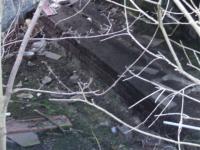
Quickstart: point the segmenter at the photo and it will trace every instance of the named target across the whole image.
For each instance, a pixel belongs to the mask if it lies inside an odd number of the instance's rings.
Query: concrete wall
[[[5,0],[4,5],[4,13],[2,25],[3,31],[5,31],[8,27],[12,21],[15,17],[18,11],[20,5],[21,5],[20,14],[22,16],[29,11],[33,9],[36,5],[36,3],[40,0]]]

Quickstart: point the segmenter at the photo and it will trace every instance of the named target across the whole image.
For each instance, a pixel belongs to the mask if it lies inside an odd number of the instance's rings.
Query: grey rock
[[[29,99],[33,98],[34,96],[32,94],[28,93],[21,93],[17,95],[18,98]]]
[[[126,126],[122,125],[123,126],[117,126],[117,127],[122,134],[126,135],[130,133],[132,132],[127,132],[131,129]]]
[[[14,86],[17,87],[22,87],[22,81],[20,81]]]
[[[48,76],[45,76],[42,80],[42,84],[44,85],[50,83],[52,80],[53,79]]]
[[[47,46],[47,41],[44,39],[41,40],[36,42],[34,42],[31,46],[31,52],[34,52],[38,54],[43,54],[45,50],[46,44]]]
[[[30,67],[36,66],[35,65],[33,62],[29,61],[28,60],[27,65]]]
[[[27,51],[23,53],[23,56],[26,58],[32,58],[35,54],[36,53],[29,51]]]

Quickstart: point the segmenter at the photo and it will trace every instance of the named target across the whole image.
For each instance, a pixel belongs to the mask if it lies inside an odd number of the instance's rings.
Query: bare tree
[[[22,61],[24,52],[28,43],[33,30],[35,25],[36,24],[42,10],[42,8],[46,0],[41,0],[39,3],[34,15],[31,21],[30,25],[29,25],[20,47],[14,64],[9,77],[4,96],[2,91],[3,87],[2,81],[2,77],[1,64],[0,67],[0,101],[1,99],[0,108],[1,115],[0,120],[0,134],[1,132],[0,141],[0,149],[5,150],[6,150],[6,115],[8,106],[11,96],[13,89],[15,79],[19,68]],[[0,19],[2,22],[3,4],[3,0],[2,0],[0,4],[1,4],[0,7],[1,12],[0,15]],[[2,46],[1,49],[2,51]],[[1,62],[1,58],[0,60]]]
[[[7,149],[6,148],[6,121],[5,112],[3,108],[4,104],[3,93],[2,75],[1,56],[0,58],[0,148],[3,150]],[[1,0],[0,3],[0,45],[1,46],[1,40],[2,34],[1,35],[2,31],[1,33],[2,26],[1,25],[2,25],[3,9],[4,0]],[[1,47],[0,47],[0,53],[0,55],[2,51],[2,47]]]

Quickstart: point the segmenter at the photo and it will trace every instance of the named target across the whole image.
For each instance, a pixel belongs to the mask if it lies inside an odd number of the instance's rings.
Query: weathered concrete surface
[[[5,0],[4,5],[4,13],[3,17],[2,26],[3,31],[5,31],[11,23],[13,19],[14,19],[20,7],[20,15],[21,17],[25,15],[28,12],[35,8],[36,5],[39,0]]]

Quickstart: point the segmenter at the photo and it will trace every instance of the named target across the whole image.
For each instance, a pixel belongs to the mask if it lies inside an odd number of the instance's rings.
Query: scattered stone
[[[25,21],[25,25],[28,27],[30,25],[31,21],[31,19],[26,19]]]
[[[27,51],[23,53],[23,56],[26,58],[30,59],[34,57],[35,55],[35,53],[31,51]]]
[[[30,61],[28,61],[27,65],[31,67],[36,65]]]
[[[27,147],[36,145],[40,144],[39,138],[38,138],[37,134],[36,134],[32,132],[26,132],[24,133],[20,133],[12,134],[8,135],[8,139],[9,137],[10,139],[18,144],[23,147]]]
[[[44,54],[46,57],[54,60],[58,60],[63,56],[60,55],[49,51],[45,51]]]
[[[42,80],[42,84],[45,85],[50,83],[51,81],[52,83],[52,78],[48,77],[50,76],[45,76]]]
[[[29,51],[36,53],[40,55],[43,55],[43,53],[47,44],[47,41],[44,39],[39,40],[41,41],[34,42],[31,46],[31,50]]]
[[[41,39],[40,41],[35,41],[37,42],[32,43],[31,48],[42,48],[43,47],[47,45],[45,44],[47,44],[45,39]]]
[[[115,8],[115,7],[111,9],[110,12],[114,15],[117,13],[118,9],[119,8]]]
[[[121,126],[117,126],[117,127],[122,134],[127,135],[128,133],[132,133],[131,132],[127,132],[131,129],[124,125]]]
[[[26,107],[31,107],[33,105],[31,104],[26,104]]]
[[[112,133],[115,134],[117,133],[117,128],[116,127],[112,127],[111,130]]]
[[[17,95],[18,98],[27,99],[32,99],[34,96],[32,94],[28,93],[21,93]]]
[[[141,121],[139,117],[137,116],[133,116],[132,119],[135,125],[137,125],[141,123]]]
[[[123,125],[121,126],[117,126],[118,130],[128,139],[131,139],[132,137],[132,132],[127,132],[130,131],[130,128],[126,127],[128,126]]]
[[[22,87],[22,81],[19,81],[16,85],[15,87],[19,87],[17,88]]]
[[[39,97],[43,94],[41,93],[38,93],[36,94],[38,98]]]
[[[107,128],[110,124],[109,121],[105,120],[107,121],[101,122],[100,121],[99,126],[107,126]]]

